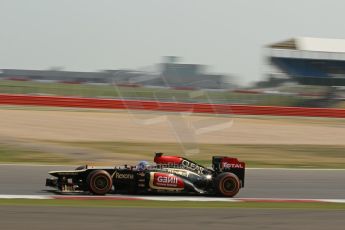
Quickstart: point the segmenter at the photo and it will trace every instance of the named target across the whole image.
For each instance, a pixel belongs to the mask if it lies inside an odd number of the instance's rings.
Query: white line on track
[[[130,201],[135,200],[163,201],[189,201],[208,202],[212,201],[225,202],[271,202],[275,203],[279,202],[296,203],[314,203],[318,202],[333,203],[345,203],[345,199],[304,199],[282,198],[228,198],[206,197],[197,197],[175,196],[127,196],[123,195],[103,196],[88,196],[58,195],[54,196],[46,195],[0,195],[0,199],[38,199],[42,200],[49,199],[75,200],[126,200]]]
[[[234,198],[221,198],[213,197],[215,198],[205,197],[179,197],[157,196],[156,197],[152,196],[143,196],[141,197],[137,197],[137,198],[145,200],[156,201],[193,201],[206,202],[213,201],[232,202],[240,202],[242,201]]]
[[[51,196],[37,195],[0,195],[0,199],[52,199],[52,197]]]
[[[324,202],[335,203],[345,203],[345,199],[320,199],[320,201]]]

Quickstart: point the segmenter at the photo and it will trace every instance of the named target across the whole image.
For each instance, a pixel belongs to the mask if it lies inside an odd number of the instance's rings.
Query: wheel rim
[[[231,179],[226,179],[225,181],[224,179],[223,186],[224,190],[227,192],[231,192],[235,190],[236,188],[237,187],[235,182]]]
[[[95,181],[94,184],[97,189],[102,190],[106,188],[107,188],[108,184],[108,182],[107,178],[101,176],[96,178],[95,177]]]

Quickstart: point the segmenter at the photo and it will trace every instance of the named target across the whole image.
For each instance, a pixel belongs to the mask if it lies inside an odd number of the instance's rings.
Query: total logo
[[[225,162],[222,163],[223,168],[242,168],[244,167],[240,164],[237,164]]]

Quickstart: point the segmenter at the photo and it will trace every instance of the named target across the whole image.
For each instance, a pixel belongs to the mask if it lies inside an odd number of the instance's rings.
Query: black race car
[[[245,171],[245,163],[239,161],[235,158],[228,157],[214,156],[212,160],[212,169],[207,168],[185,158],[176,156],[165,156],[161,153],[156,153],[154,159],[155,165],[150,165],[146,162],[141,162],[137,166],[107,167],[82,166],[70,171],[52,171],[48,173],[54,177],[46,179],[46,186],[57,188],[61,192],[89,192],[95,195],[104,195],[108,193],[131,194],[174,194],[178,193],[183,194],[193,194],[216,195],[231,197],[235,196],[244,185]]]

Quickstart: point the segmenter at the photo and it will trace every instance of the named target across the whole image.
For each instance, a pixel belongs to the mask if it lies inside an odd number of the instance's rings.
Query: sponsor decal
[[[223,162],[222,164],[222,168],[226,168],[224,169],[231,168],[243,168],[243,165],[239,163],[233,163]]]
[[[207,170],[205,168],[198,165],[189,161],[185,160],[183,160],[181,164],[182,164],[182,166],[189,170],[190,170],[199,174],[207,174]]]
[[[190,172],[186,170],[182,169],[173,169],[169,168],[166,170],[170,173],[171,173],[183,176],[184,177],[188,177]]]
[[[150,187],[155,189],[170,190],[182,190],[184,187],[184,183],[182,179],[172,174],[168,173],[166,173],[152,172],[150,176],[151,176],[150,181]]]
[[[178,180],[176,176],[168,175],[162,175],[164,176],[159,176],[156,178],[155,179],[154,183],[157,185],[161,186],[170,187],[176,187],[177,185]]]
[[[117,179],[130,179],[130,180],[134,179],[134,178],[133,174],[128,174],[115,172],[114,177]]]

